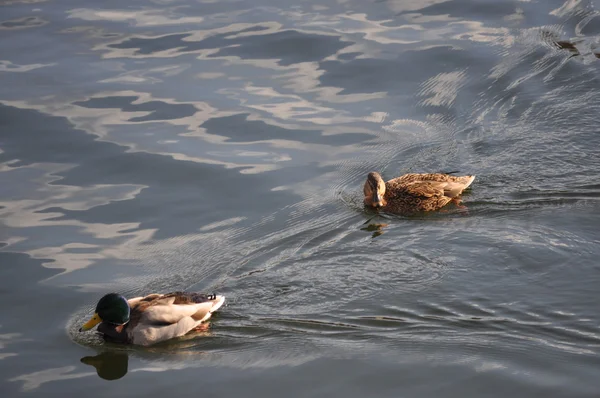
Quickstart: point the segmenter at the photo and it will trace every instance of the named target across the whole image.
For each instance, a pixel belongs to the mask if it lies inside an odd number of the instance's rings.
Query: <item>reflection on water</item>
[[[365,227],[361,228],[361,230],[369,232],[373,232],[372,237],[375,238],[381,235],[385,232],[384,228],[388,226],[390,224],[382,223],[370,223]]]
[[[175,363],[187,360],[191,356],[202,356],[203,352],[196,349],[203,346],[201,339],[210,337],[211,333],[209,330],[210,322],[207,322],[201,331],[194,331],[176,339],[149,347],[140,348],[127,347],[119,344],[91,342],[83,339],[76,339],[80,343],[88,345],[94,345],[99,354],[82,357],[80,362],[94,367],[99,377],[106,380],[116,380],[122,378],[127,374],[129,365],[129,356],[134,355],[159,359],[163,359],[167,358],[170,362]],[[138,370],[148,370],[143,367]]]
[[[340,395],[471,396],[487,390],[505,395],[595,396],[600,336],[596,306],[598,242],[598,94],[599,14],[591,0],[507,1],[442,0],[330,1],[142,1],[135,4],[12,0],[0,4],[0,297],[3,316],[0,338],[0,386],[6,395],[123,394],[155,395],[166,390],[196,395],[199,370],[205,394],[313,395]],[[115,290],[128,296],[180,289],[218,291],[230,299],[207,333],[149,349],[117,348],[73,332],[101,294]],[[479,176],[463,204],[437,213],[403,218],[363,209],[361,184],[372,169],[391,177],[406,173],[457,170]]]
[[[126,375],[128,368],[128,361],[129,357],[126,353],[117,351],[113,352],[109,351],[105,351],[95,356],[88,356],[81,358],[81,362],[94,367],[99,377],[106,380],[116,380],[121,378]]]

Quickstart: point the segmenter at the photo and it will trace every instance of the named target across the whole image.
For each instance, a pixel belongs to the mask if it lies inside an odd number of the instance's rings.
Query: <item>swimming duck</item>
[[[174,292],[165,294],[151,294],[144,297],[138,297],[127,300],[122,295],[115,293],[109,293],[102,297],[97,304],[94,315],[79,329],[80,332],[89,330],[98,325],[98,331],[106,341],[121,343],[147,346],[180,336],[200,327],[202,323],[210,318],[212,314],[223,305],[225,298],[219,295],[182,292]]]
[[[378,172],[370,172],[364,185],[364,205],[393,213],[398,213],[402,214],[437,210],[452,201],[460,203],[459,196],[474,180],[476,176],[454,176],[442,173],[422,174],[407,174],[385,182]]]

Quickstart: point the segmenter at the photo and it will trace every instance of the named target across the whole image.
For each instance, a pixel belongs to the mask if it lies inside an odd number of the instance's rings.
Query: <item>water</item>
[[[599,390],[600,317],[598,313],[600,193],[598,52],[600,21],[597,2],[582,0],[493,1],[489,0],[289,1],[178,1],[93,2],[8,0],[0,3],[0,387],[4,396],[165,396],[307,396],[497,397],[514,396],[593,397]],[[208,332],[147,349],[110,346],[76,330],[102,294],[114,290],[130,296],[178,288],[226,294],[227,306],[213,318]],[[467,209],[451,207],[426,216],[400,217],[363,210],[361,192],[366,174],[375,169],[388,179],[406,172],[457,171],[478,176],[464,200]]]

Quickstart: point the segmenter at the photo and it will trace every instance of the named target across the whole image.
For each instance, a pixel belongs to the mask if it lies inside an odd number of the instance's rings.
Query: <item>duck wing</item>
[[[444,192],[444,196],[454,198],[460,195],[474,180],[476,176],[452,176],[447,174],[435,173],[431,173],[429,174],[407,174],[389,181],[385,185],[394,186],[401,186],[409,190],[415,190],[424,189],[426,193],[432,189],[442,188]],[[427,187],[426,183],[434,184],[430,187]],[[408,187],[413,184],[419,184],[411,188]]]
[[[183,319],[189,317],[196,321],[201,322],[205,320],[224,303],[224,297],[212,294],[208,295],[198,293],[174,292],[169,294],[148,296],[140,301],[136,307],[140,312],[140,323],[155,324],[160,324],[164,325],[177,323]]]
[[[408,173],[390,180],[389,183],[405,184],[422,181],[445,181],[448,177],[452,177],[445,174],[435,173]]]
[[[221,295],[180,292],[175,292],[162,295],[153,295],[142,298],[132,310],[132,315],[128,332],[134,344],[147,346],[177,337],[183,336],[211,317],[213,313],[223,305],[225,298]]]
[[[405,184],[402,184],[401,187],[402,194],[406,195],[406,194],[417,197],[422,198],[428,198],[445,196],[444,193],[444,189],[447,183],[434,181],[416,181]]]

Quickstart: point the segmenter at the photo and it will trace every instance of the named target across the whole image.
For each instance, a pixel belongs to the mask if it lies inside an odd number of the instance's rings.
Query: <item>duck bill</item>
[[[378,193],[374,193],[372,199],[372,206],[378,208],[383,207],[384,204],[382,195],[381,195]]]
[[[101,317],[96,313],[78,330],[81,332],[86,331],[91,329],[102,321]]]

